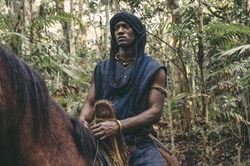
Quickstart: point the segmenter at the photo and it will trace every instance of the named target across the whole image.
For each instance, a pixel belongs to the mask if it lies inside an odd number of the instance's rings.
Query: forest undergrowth
[[[208,140],[207,144],[208,150],[208,155],[207,159],[210,166],[250,166],[250,153],[249,144],[247,140],[243,140],[239,138],[239,134],[235,133],[228,127],[224,127],[222,131],[218,132],[211,132],[208,136]],[[203,166],[203,146],[204,146],[201,132],[197,132],[191,131],[188,133],[184,133],[179,129],[174,130],[174,142],[175,143],[171,144],[171,139],[169,123],[164,121],[160,121],[158,125],[159,131],[159,138],[162,142],[178,159],[182,166]],[[174,126],[178,126],[178,124],[174,124]],[[193,126],[193,131],[196,126]]]

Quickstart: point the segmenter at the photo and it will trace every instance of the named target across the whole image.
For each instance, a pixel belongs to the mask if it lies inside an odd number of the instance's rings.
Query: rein
[[[97,162],[97,158],[99,147],[99,141],[97,139],[96,144],[96,148],[95,157],[93,163],[93,165],[91,166],[95,166],[96,160]]]
[[[97,164],[97,159],[98,155],[102,156],[106,162],[107,166],[113,166],[110,161],[110,160],[105,152],[101,149],[99,145],[99,141],[97,139],[96,144],[96,151],[94,160],[92,166],[95,166],[96,162]]]

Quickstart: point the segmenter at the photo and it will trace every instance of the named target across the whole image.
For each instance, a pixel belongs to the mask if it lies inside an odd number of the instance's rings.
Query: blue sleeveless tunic
[[[145,111],[148,107],[148,96],[152,79],[154,75],[158,70],[162,68],[166,71],[166,68],[151,57],[145,55],[136,74],[133,79],[133,63],[125,68],[118,62],[116,62],[115,67],[115,78],[112,86],[110,86],[109,73],[109,66],[110,60],[100,61],[97,65],[94,72],[95,92],[96,100],[105,99],[110,100],[113,104],[115,108],[116,114],[117,119],[123,119],[137,115]],[[125,131],[124,135],[128,143],[133,139],[132,137],[144,135],[146,136],[149,131],[147,130],[140,130],[138,131]],[[150,129],[152,126],[145,126],[145,129]]]

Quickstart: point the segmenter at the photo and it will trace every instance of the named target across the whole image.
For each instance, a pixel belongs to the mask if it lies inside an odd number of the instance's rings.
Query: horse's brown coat
[[[93,164],[94,156],[88,153],[91,146],[94,153],[96,148],[93,136],[86,128],[82,128],[82,131],[87,134],[81,136],[77,135],[83,143],[86,139],[88,147],[82,147],[81,152],[77,146],[74,136],[74,132],[71,118],[64,110],[61,106],[48,95],[48,91],[42,78],[36,71],[24,63],[15,55],[7,51],[0,45],[0,165],[9,166],[89,166]],[[97,161],[95,165],[99,165]]]

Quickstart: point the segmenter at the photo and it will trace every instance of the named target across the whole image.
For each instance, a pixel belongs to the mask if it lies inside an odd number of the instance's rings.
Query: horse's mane
[[[76,144],[77,144],[77,147],[80,153],[86,156],[91,159],[96,159],[96,162],[101,161],[105,161],[104,156],[102,155],[100,150],[98,146],[98,141],[96,141],[94,137],[91,138],[87,140],[84,140],[82,136],[85,135],[89,135],[90,133],[90,131],[89,130],[85,130],[77,119],[73,118],[71,118],[71,122],[73,126],[73,132]],[[95,148],[92,147],[94,146]]]
[[[43,79],[37,72],[25,63],[19,58],[14,54],[12,52],[8,52],[1,44],[0,47],[0,55],[7,73],[6,73],[9,77],[10,81],[9,85],[5,86],[12,86],[14,92],[17,96],[18,101],[17,101],[19,105],[21,110],[25,111],[27,107],[31,108],[34,119],[34,131],[38,131],[41,126],[48,124],[48,102],[49,94],[47,88]],[[0,79],[1,84],[6,84],[6,82],[1,82],[4,79]]]
[[[48,104],[50,96],[44,80],[40,74],[24,62],[13,53],[8,51],[0,44],[0,63],[4,66],[0,66],[0,70],[3,68],[6,72],[4,74],[0,72],[0,85],[3,91],[3,96],[10,92],[4,91],[4,86],[11,86],[14,94],[16,95],[16,104],[19,104],[18,108],[25,112],[28,107],[32,110],[34,125],[33,132],[34,130],[37,134],[41,128],[49,125]],[[92,134],[89,129],[81,126],[78,120],[71,118],[71,123],[72,123],[74,139],[75,139],[76,145],[80,153],[93,160],[96,155],[96,145],[95,140]],[[6,83],[6,82],[8,76],[10,82]]]

